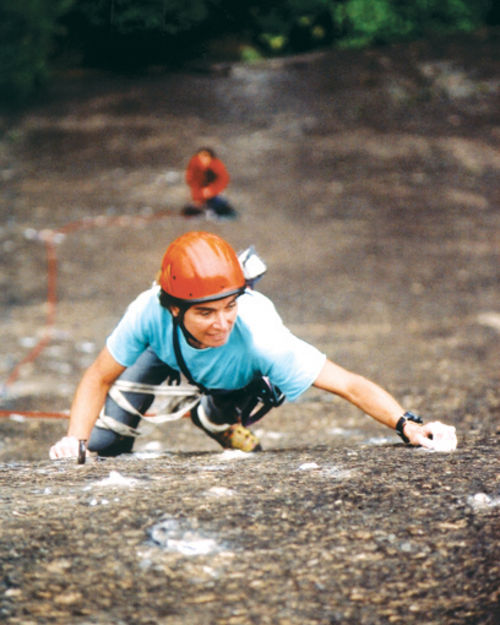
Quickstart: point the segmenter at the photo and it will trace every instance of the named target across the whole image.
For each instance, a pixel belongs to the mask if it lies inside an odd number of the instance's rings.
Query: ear
[[[171,313],[175,318],[179,317],[180,313],[180,308],[176,306],[172,305],[169,308],[169,309]]]

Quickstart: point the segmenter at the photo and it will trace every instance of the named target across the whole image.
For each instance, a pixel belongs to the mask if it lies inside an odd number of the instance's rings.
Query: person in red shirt
[[[188,216],[205,212],[207,216],[224,217],[236,217],[236,212],[221,194],[229,184],[230,177],[224,163],[215,154],[214,150],[208,147],[201,147],[191,158],[186,169],[186,182],[191,192],[192,204],[184,209],[184,214]]]

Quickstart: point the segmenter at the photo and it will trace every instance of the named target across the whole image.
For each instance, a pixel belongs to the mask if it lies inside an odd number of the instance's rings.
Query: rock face
[[[245,457],[230,452],[174,453],[89,462],[82,466],[70,461],[6,464],[0,473],[3,517],[0,550],[2,561],[2,620],[7,623],[47,622],[118,623],[409,623],[494,623],[498,600],[499,558],[498,540],[500,496],[492,495],[499,466],[494,467],[496,449],[491,440],[469,439],[455,454],[431,454],[391,442],[383,445],[309,446],[272,450]]]
[[[0,621],[9,625],[53,624],[142,625],[344,624],[493,625],[499,620],[499,414],[500,267],[498,39],[483,35],[360,52],[335,52],[252,66],[231,66],[226,73],[161,75],[129,78],[92,75],[63,77],[41,105],[15,118],[0,120],[5,133],[0,143],[2,274],[0,278],[1,378],[3,382],[44,336],[45,321],[51,321],[44,348],[20,368],[15,380],[5,385],[1,408],[19,416],[0,419]],[[397,437],[340,400],[311,389],[296,404],[286,404],[255,425],[265,451],[254,455],[223,452],[185,419],[144,433],[134,455],[85,463],[48,461],[48,446],[65,431],[65,420],[26,418],[25,411],[67,411],[77,381],[132,298],[152,282],[167,242],[190,228],[209,229],[226,237],[240,250],[253,243],[270,268],[258,286],[272,298],[292,331],[323,349],[334,360],[383,384],[409,409],[457,426],[460,447],[451,455],[406,448]],[[241,214],[238,221],[185,220],[179,215],[188,197],[182,174],[192,150],[211,144],[227,164],[232,178],[227,194]],[[47,272],[47,237],[55,243]]]

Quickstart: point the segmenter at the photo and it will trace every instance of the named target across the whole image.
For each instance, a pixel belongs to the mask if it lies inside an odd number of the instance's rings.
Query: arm
[[[186,171],[185,179],[191,193],[191,197],[194,202],[203,202],[204,199],[203,194],[203,172],[201,168],[196,155],[189,160],[189,162]]]
[[[405,411],[402,407],[389,393],[373,382],[361,376],[348,371],[328,360],[327,360],[316,380],[314,386],[338,395],[353,404],[378,421],[394,430],[398,421]],[[452,450],[456,447],[455,428],[436,422],[420,425],[410,421],[405,424],[403,431],[411,444],[432,449]]]
[[[205,199],[209,199],[218,195],[228,186],[230,179],[229,174],[223,162],[219,159],[213,159],[210,164],[210,168],[215,175],[215,180],[203,188],[203,195]]]
[[[126,369],[111,356],[109,351],[105,346],[97,358],[84,374],[78,387],[71,406],[70,419],[67,435],[50,448],[50,456],[53,459],[78,455],[78,440],[83,439],[87,440],[97,419],[108,392],[116,378]]]

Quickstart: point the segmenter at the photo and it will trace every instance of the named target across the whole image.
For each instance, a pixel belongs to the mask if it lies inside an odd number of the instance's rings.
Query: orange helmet
[[[159,279],[159,284],[173,304],[194,304],[221,299],[236,294],[242,293],[246,285],[245,279],[241,265],[233,248],[224,240],[217,235],[206,232],[188,232],[179,237],[170,244],[163,257]]]

